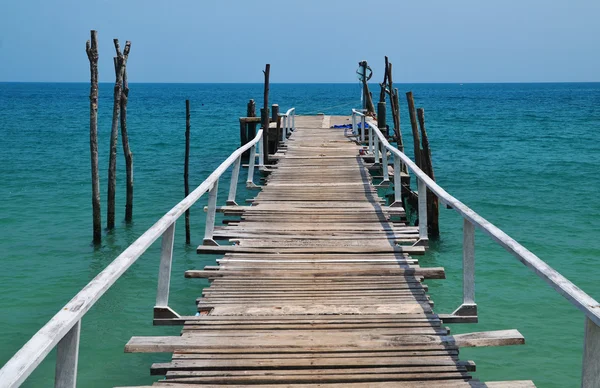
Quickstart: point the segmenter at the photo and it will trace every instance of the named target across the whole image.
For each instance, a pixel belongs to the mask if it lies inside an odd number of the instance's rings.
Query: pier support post
[[[588,318],[586,316],[585,321],[585,332],[583,358],[582,379],[581,388],[596,388],[600,386],[600,327]]]
[[[159,267],[157,293],[155,306],[154,307],[154,320],[161,319],[179,318],[180,316],[168,306],[173,253],[175,229],[176,222],[173,222],[165,231],[162,236],[161,249],[161,258]]]
[[[417,118],[415,106],[412,91],[408,91],[406,95],[411,126],[413,136],[414,154],[415,162],[418,167],[422,169],[424,168],[421,162],[420,138],[419,133],[419,129],[417,123]]]
[[[386,138],[388,137],[386,121],[386,103],[383,101],[379,102],[378,101],[377,110],[377,125],[380,130],[381,130],[383,134],[385,131]]]
[[[55,376],[55,388],[75,388],[76,386],[79,346],[80,338],[81,320],[79,320],[67,333],[59,342],[57,346],[57,350]]]

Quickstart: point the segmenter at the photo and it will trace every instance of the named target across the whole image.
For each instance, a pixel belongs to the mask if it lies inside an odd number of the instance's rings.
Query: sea
[[[183,171],[185,132],[185,99],[191,102],[190,184],[195,188],[239,145],[239,116],[245,116],[249,98],[262,107],[262,84],[130,84],[128,126],[134,161],[134,223],[125,224],[125,172],[120,139],[118,148],[117,221],[116,229],[104,232],[101,247],[92,245],[91,185],[89,139],[89,83],[0,83],[0,365],[4,364],[54,314],[134,240],[183,198]],[[417,107],[424,107],[436,179],[451,194],[488,219],[596,299],[600,297],[600,83],[543,83],[539,84],[397,84],[401,94],[401,126],[407,154],[412,156],[412,140],[404,92],[413,91]],[[517,329],[524,335],[527,344],[519,346],[462,349],[460,357],[477,362],[475,377],[484,381],[532,379],[538,387],[559,388],[579,386],[582,360],[584,315],[505,250],[479,231],[476,235],[476,300],[479,310],[479,324],[450,324],[451,333],[494,330]],[[131,336],[178,335],[180,327],[153,327],[152,316],[156,293],[160,245],[157,241],[94,306],[82,319],[78,380],[80,387],[105,387],[150,384],[158,378],[149,374],[151,363],[169,361],[169,354],[124,354],[124,346]],[[462,219],[452,209],[440,208],[441,237],[420,260],[422,266],[445,267],[448,279],[427,281],[437,313],[450,313],[460,304],[462,292]],[[217,257],[196,255],[195,247],[203,241],[205,196],[191,210],[192,245],[185,245],[183,222],[177,225],[169,305],[181,314],[195,314],[195,298],[207,284],[205,280],[183,278],[184,271],[214,264]],[[359,83],[342,84],[271,84],[270,101],[279,104],[282,111],[294,106],[298,114],[350,115],[351,109],[361,106]],[[100,84],[99,117],[99,154],[103,224],[106,220],[106,196],[113,85]],[[54,384],[55,350],[25,382],[24,387],[45,387]],[[238,203],[255,195],[239,183]],[[229,183],[220,184],[219,202],[223,203]],[[378,96],[378,86],[374,84],[371,91]],[[222,180],[229,182],[229,171]]]

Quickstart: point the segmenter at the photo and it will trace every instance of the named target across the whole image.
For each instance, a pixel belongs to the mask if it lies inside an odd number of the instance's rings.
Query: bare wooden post
[[[372,99],[372,97],[369,91],[367,79],[366,74],[366,70],[368,66],[367,61],[362,61],[358,64],[363,67],[363,75],[362,80],[364,97],[365,105],[365,109],[367,110],[367,114],[374,114],[375,112],[375,108]]]
[[[109,159],[108,182],[107,209],[107,229],[113,229],[115,224],[115,203],[116,181],[116,159],[118,136],[120,105],[123,81],[123,64],[124,58],[119,45],[118,39],[114,39],[114,43],[117,55],[115,58],[115,66],[116,80],[114,88],[114,98],[112,124],[111,128],[110,149]]]
[[[264,75],[264,105],[261,111],[261,121],[263,129],[263,150],[260,151],[263,152],[263,156],[264,162],[266,165],[269,161],[268,153],[269,139],[269,130],[268,132],[269,124],[269,101],[268,103],[269,89],[270,64],[266,64],[265,70],[263,71]]]
[[[379,102],[385,102],[386,96],[387,79],[388,75],[388,58],[389,57],[385,56],[385,63],[384,76],[383,83],[379,85],[381,86]],[[378,112],[378,116],[379,118],[379,114]]]
[[[124,155],[126,166],[126,202],[125,221],[128,223],[132,221],[133,209],[133,156],[130,149],[127,128],[127,112],[128,94],[129,92],[126,67],[131,44],[131,41],[127,41],[123,53],[123,87],[120,104],[120,117],[121,131]]]
[[[424,167],[421,162],[420,139],[415,107],[413,95],[412,91],[408,91],[406,95],[407,100],[413,138],[415,162],[419,168],[423,169]]]
[[[391,108],[394,127],[394,133],[396,138],[397,144],[398,149],[403,153],[403,141],[400,128],[400,117],[399,106],[396,99],[394,97],[394,93],[392,71],[392,63],[387,63],[387,77],[389,89],[387,91],[390,97],[390,106]]]
[[[425,171],[430,178],[435,181],[435,177],[432,163],[431,152],[429,145],[427,133],[425,125],[424,114],[424,108],[417,108],[417,114],[421,131],[423,151],[421,155],[421,161],[425,167]],[[428,227],[430,236],[435,237],[439,237],[439,204],[437,196],[436,196],[427,189],[427,198],[428,220],[429,220]]]
[[[380,101],[379,103],[378,101],[377,112],[377,125],[381,132],[385,134],[386,139],[388,135],[387,131],[386,118],[386,105],[385,101]]]
[[[189,166],[190,144],[190,101],[186,99],[186,118],[185,141],[185,149],[184,172],[184,197],[187,197],[189,194]],[[185,213],[185,224],[186,244],[190,244],[191,241],[189,209],[187,209]]]
[[[98,165],[97,117],[98,105],[98,59],[99,57],[97,47],[97,31],[91,30],[91,40],[86,41],[86,51],[90,64],[90,150],[91,164],[92,186],[92,201],[93,223],[93,240],[94,244],[100,244],[102,237],[100,193],[100,189]]]
[[[240,120],[240,128],[241,144],[242,146],[252,139],[256,136],[256,123],[252,123],[245,121]],[[255,102],[252,98],[247,105],[247,112],[246,117],[256,117],[256,106]],[[243,159],[247,161],[249,154],[249,149],[243,153]]]
[[[273,104],[271,108],[271,121],[276,123],[276,127],[275,136],[270,136],[271,141],[272,143],[269,148],[273,151],[273,153],[277,152],[279,141],[283,141],[283,138],[281,136],[281,124],[279,114],[280,110],[278,104]]]

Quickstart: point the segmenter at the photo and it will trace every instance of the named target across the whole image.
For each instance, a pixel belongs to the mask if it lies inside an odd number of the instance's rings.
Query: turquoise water
[[[245,114],[246,100],[262,96],[262,84],[131,84],[129,112],[130,141],[135,162],[135,204],[133,225],[118,224],[115,230],[105,235],[101,249],[91,246],[91,224],[88,117],[88,84],[22,84],[0,83],[0,255],[2,267],[0,274],[0,364],[4,363],[62,306],[117,255],[183,197],[183,155],[186,97],[192,102],[191,184],[198,185],[239,143],[238,117]],[[511,235],[590,294],[600,299],[600,177],[600,84],[423,84],[398,85],[401,91],[413,90],[417,104],[425,109],[437,181],[451,193]],[[476,235],[476,297],[480,313],[479,325],[452,325],[453,333],[517,328],[526,338],[526,346],[461,350],[462,358],[477,361],[477,377],[485,380],[533,379],[539,387],[566,387],[579,386],[584,316],[524,266],[480,233]],[[123,354],[123,346],[132,335],[173,335],[179,328],[152,327],[160,244],[155,244],[115,285],[83,319],[78,386],[97,387],[151,383],[149,364],[169,359],[168,355]],[[422,266],[445,266],[448,280],[428,281],[437,312],[451,312],[461,301],[461,218],[451,210],[441,209],[441,239],[422,260]],[[299,114],[347,114],[359,104],[360,90],[356,84],[274,84],[271,89],[272,101],[280,104],[283,110],[295,105]],[[214,263],[215,256],[196,256],[193,247],[202,241],[205,197],[192,210],[192,246],[185,247],[182,224],[177,231],[170,304],[178,313],[193,314],[195,300],[204,284],[200,279],[183,279],[183,271]],[[104,202],[113,86],[102,83],[100,92],[99,131],[102,198]],[[52,353],[24,386],[49,386],[54,376],[54,357]],[[117,219],[124,217],[124,162],[120,156]],[[402,100],[402,124],[406,144],[411,143],[405,104]],[[240,185],[238,199],[252,196]],[[229,185],[221,184],[220,199]]]

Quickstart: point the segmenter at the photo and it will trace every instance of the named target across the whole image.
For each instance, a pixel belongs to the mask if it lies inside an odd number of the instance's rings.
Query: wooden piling
[[[388,66],[389,62],[387,56],[385,56],[385,61],[384,76],[383,83],[380,84],[381,89],[380,91],[380,95],[379,102],[385,102],[386,98],[387,79],[388,75]]]
[[[276,128],[274,131],[270,128],[268,129],[270,142],[269,150],[273,154],[277,152],[278,146],[279,141],[283,141],[280,134],[281,130],[280,128],[279,105],[274,103],[271,108],[271,122],[276,123]]]
[[[93,236],[93,244],[100,244],[102,239],[101,220],[100,189],[98,165],[97,117],[98,105],[98,59],[99,57],[97,47],[97,31],[91,30],[91,39],[86,42],[86,51],[90,64],[90,147],[91,167],[92,189]]]
[[[366,114],[375,114],[375,108],[373,103],[371,94],[369,90],[366,74],[366,70],[368,67],[367,61],[362,61],[358,64],[363,68],[363,75],[362,79],[364,98],[365,109],[367,110]]]
[[[248,101],[247,108],[247,113],[246,117],[256,117],[256,106],[255,101],[252,99]],[[247,123],[247,136],[248,140],[249,140],[253,139],[256,135],[256,123]]]
[[[387,129],[386,118],[386,105],[385,101],[380,101],[379,103],[378,101],[377,112],[377,124],[378,128],[383,132],[381,133],[385,133],[386,137],[389,136]]]
[[[419,168],[423,169],[423,166],[421,162],[420,139],[415,108],[414,99],[412,91],[408,91],[406,95],[411,126],[413,136],[414,152],[415,158],[415,162]]]
[[[189,194],[189,166],[190,144],[190,131],[191,127],[190,122],[190,101],[186,99],[186,119],[185,142],[185,149],[184,172],[184,197],[187,197]],[[185,213],[185,224],[186,244],[190,244],[191,242],[190,224],[189,209]]]
[[[396,139],[397,147],[401,152],[405,152],[404,151],[403,141],[400,126],[400,113],[398,101],[397,97],[393,97],[397,94],[397,88],[395,91],[393,87],[392,67],[392,63],[388,63],[387,65],[389,93],[391,105],[392,115],[394,126],[394,132]]]
[[[115,66],[116,79],[114,89],[114,98],[112,124],[111,128],[110,147],[109,161],[108,180],[107,209],[107,229],[113,229],[115,224],[115,204],[116,182],[116,159],[118,136],[120,105],[123,81],[123,63],[124,59],[120,49],[118,39],[114,39],[114,43],[117,55],[114,60]]]
[[[123,53],[123,86],[120,103],[120,118],[121,130],[123,149],[126,166],[126,197],[125,222],[129,223],[132,222],[133,212],[133,156],[130,149],[127,128],[127,108],[129,88],[128,89],[127,70],[127,62],[131,44],[131,41],[127,41]]]
[[[268,140],[269,117],[268,99],[269,93],[270,64],[266,64],[265,70],[263,71],[264,75],[264,105],[261,111],[261,121],[263,129],[263,150],[261,150],[264,156],[263,159],[265,164],[268,164],[269,159],[268,148],[269,147]]]
[[[431,152],[429,145],[425,124],[424,113],[424,108],[418,108],[417,112],[419,124],[421,131],[422,143],[423,149],[421,155],[421,161],[425,168],[424,171],[431,179],[435,181],[435,177],[432,163]],[[427,210],[428,230],[429,236],[434,238],[439,237],[439,204],[437,196],[433,194],[430,190],[427,190]]]

